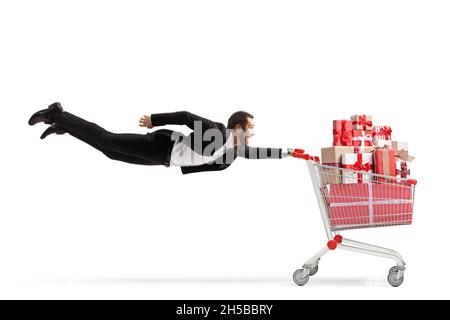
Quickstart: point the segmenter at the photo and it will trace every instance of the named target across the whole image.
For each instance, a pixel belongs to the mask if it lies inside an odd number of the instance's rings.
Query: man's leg
[[[109,158],[113,160],[116,160],[129,163],[143,165],[150,165],[153,163],[152,162],[145,159],[143,159],[131,156],[126,155],[116,152],[108,150],[103,150],[99,148],[95,145],[93,145],[87,140],[83,137],[74,132],[68,132],[69,134],[78,139],[85,142],[86,143],[91,145],[103,153]]]
[[[103,128],[92,122],[87,121],[79,117],[68,112],[64,111],[56,115],[55,118],[54,123],[58,125],[63,127],[68,133],[77,138],[87,143],[101,151],[102,151],[102,141],[103,137],[108,131]]]
[[[85,142],[99,150],[112,159],[138,164],[156,165],[165,163],[169,149],[170,140],[155,138],[154,133],[148,134],[120,133],[119,134],[110,132],[94,123],[85,120],[68,112],[62,112],[55,118],[55,123],[67,130],[69,134]]]
[[[150,161],[139,158],[137,158],[129,156],[115,152],[109,151],[104,151],[103,153],[109,158],[113,160],[114,160],[140,165],[154,165],[154,163]]]

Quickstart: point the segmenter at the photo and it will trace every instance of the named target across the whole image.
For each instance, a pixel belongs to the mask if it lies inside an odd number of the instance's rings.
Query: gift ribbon
[[[382,153],[382,160],[383,174],[386,175],[390,175],[391,171],[391,169],[390,171],[392,165],[391,162],[390,153],[387,151],[386,151]]]
[[[371,120],[367,120],[367,116],[365,115],[359,115],[361,116],[357,116],[357,120],[353,121],[352,124],[355,125],[361,125],[364,130],[366,130],[368,126],[369,127],[372,127],[372,122]]]
[[[333,133],[334,137],[333,146],[337,146],[339,143],[343,146],[351,146],[352,144],[352,132],[351,130],[339,131],[335,129],[334,128]]]
[[[369,162],[363,164],[362,158],[362,154],[360,153],[358,154],[357,155],[357,161],[353,164],[343,164],[342,167],[346,169],[350,169],[358,171],[364,171],[369,172],[372,168],[372,167]],[[362,179],[363,174],[361,173],[357,173],[357,179],[358,183],[362,183],[363,182]]]
[[[401,178],[407,178],[408,175],[410,175],[410,169],[408,169],[407,163],[403,161],[402,161],[400,165],[400,169],[396,169],[396,172],[398,176],[399,174]]]

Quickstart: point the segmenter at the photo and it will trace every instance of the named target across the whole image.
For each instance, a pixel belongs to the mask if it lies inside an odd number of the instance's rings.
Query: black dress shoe
[[[30,118],[28,122],[30,126],[37,124],[35,123],[43,122],[47,124],[53,124],[56,115],[59,113],[63,112],[63,108],[59,102],[56,102],[52,104],[46,109],[41,110],[33,114]]]
[[[54,134],[52,133],[59,134],[63,134],[67,132],[64,128],[57,124],[53,124],[47,128],[42,134],[40,138],[43,139],[49,135],[50,134]]]

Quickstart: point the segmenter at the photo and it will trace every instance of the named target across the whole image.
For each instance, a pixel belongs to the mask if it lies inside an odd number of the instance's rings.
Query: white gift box
[[[357,183],[369,183],[372,179],[371,175],[363,174],[368,172],[371,173],[373,172],[373,153],[346,153],[342,154],[342,158],[341,162],[344,169],[349,169],[361,171],[361,173],[350,171],[343,170],[342,175],[342,183],[346,184]]]
[[[388,126],[380,126],[376,125],[378,126],[373,126],[373,142],[374,146],[380,147],[382,148],[386,147],[391,148],[392,146],[391,137],[392,129]]]

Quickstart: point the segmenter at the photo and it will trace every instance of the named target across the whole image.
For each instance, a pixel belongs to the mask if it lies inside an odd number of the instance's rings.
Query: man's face
[[[244,136],[245,134],[246,139],[248,139],[254,135],[254,119],[250,118],[247,118],[247,124],[244,131]]]
[[[234,131],[235,135],[239,141],[237,144],[240,145],[242,144],[241,141],[245,143],[246,144],[248,144],[248,139],[252,137],[254,134],[254,119],[250,118],[247,118],[247,123],[244,129],[239,126],[238,125]]]

